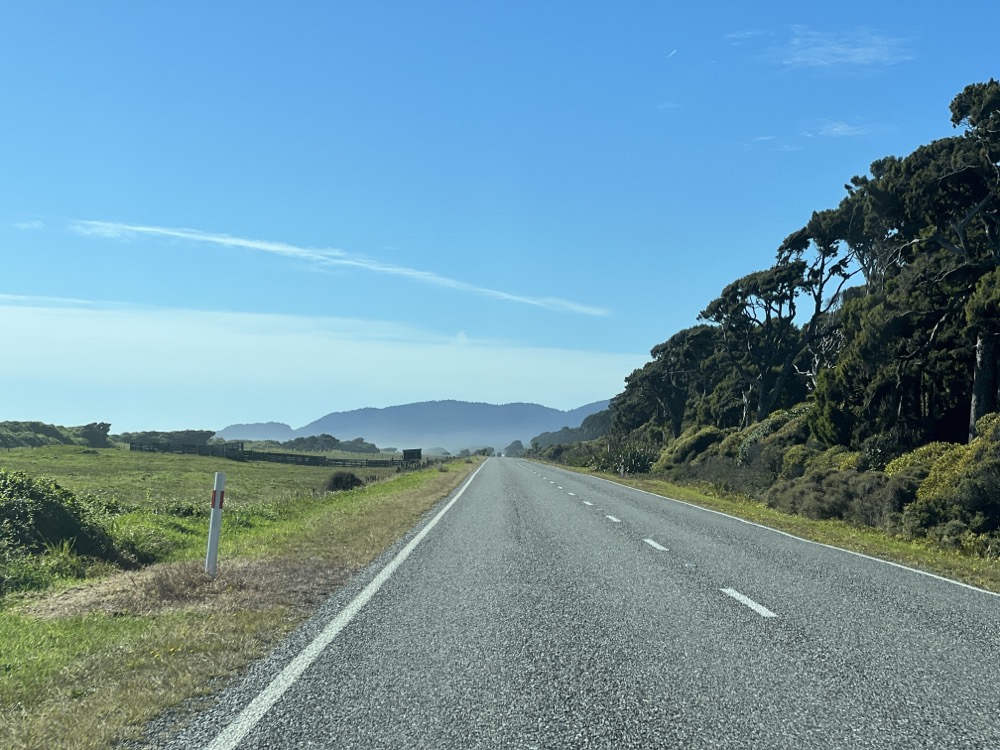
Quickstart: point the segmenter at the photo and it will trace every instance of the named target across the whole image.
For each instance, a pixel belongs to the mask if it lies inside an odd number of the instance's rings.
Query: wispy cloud
[[[35,220],[29,220],[16,222],[12,225],[17,229],[26,230],[33,230],[45,228],[45,224],[42,220]]]
[[[725,38],[731,45],[739,46],[764,36],[769,36],[770,32],[759,30],[743,30],[726,34]]]
[[[87,236],[122,239],[138,236],[153,236],[263,252],[301,261],[320,267],[344,267],[411,279],[418,282],[508,302],[552,310],[592,316],[606,316],[610,312],[605,308],[586,305],[557,297],[534,297],[515,294],[458,280],[432,272],[383,262],[339,249],[326,248],[320,249],[306,248],[282,242],[251,239],[184,228],[173,228],[100,221],[77,221],[72,226],[74,231]]]
[[[790,38],[776,53],[781,63],[787,67],[800,68],[817,68],[839,66],[864,67],[893,65],[912,59],[914,55],[908,48],[906,40],[881,34],[862,28],[847,32],[827,32],[815,31],[804,26],[793,26]]]
[[[842,122],[826,122],[816,131],[818,135],[835,138],[846,137],[850,137],[864,135],[867,131],[861,127]]]

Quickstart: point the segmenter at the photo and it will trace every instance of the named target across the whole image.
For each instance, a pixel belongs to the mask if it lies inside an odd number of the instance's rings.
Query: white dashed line
[[[565,489],[563,487],[559,486],[557,486],[557,489],[561,490]]]
[[[616,523],[621,523],[621,520],[613,516],[609,515],[605,517],[611,521],[611,522]]]
[[[768,618],[772,618],[777,616],[775,613],[733,589],[720,589],[721,592],[735,599],[756,612],[763,617]]]
[[[584,504],[588,506],[593,506],[593,503],[586,501],[582,501],[583,503]]]
[[[569,492],[568,495],[571,496],[575,496],[575,493]]]
[[[648,538],[643,541],[653,548],[660,551],[668,551],[668,549],[658,543],[654,540]]]

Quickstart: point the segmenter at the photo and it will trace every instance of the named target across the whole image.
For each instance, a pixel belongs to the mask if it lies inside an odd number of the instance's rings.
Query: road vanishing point
[[[310,621],[222,693],[212,708],[196,716],[168,747],[243,750],[287,748],[679,748],[689,749],[918,748],[1000,749],[1000,597],[962,584],[800,539],[720,514],[595,478],[519,459],[489,459],[418,528],[326,602]]]

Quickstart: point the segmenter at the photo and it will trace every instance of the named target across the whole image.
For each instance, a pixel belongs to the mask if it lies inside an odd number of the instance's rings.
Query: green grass
[[[25,471],[32,474],[52,477],[62,485],[78,493],[88,493],[126,505],[156,507],[165,502],[184,502],[209,504],[215,471],[224,471],[227,476],[226,492],[227,504],[239,505],[276,502],[317,491],[334,469],[258,462],[238,462],[215,457],[134,452],[118,449],[90,449],[73,446],[53,446],[36,448],[18,448],[0,452],[0,468]],[[362,469],[363,473],[384,477],[394,474],[394,469]]]
[[[407,531],[476,467],[472,463],[402,474],[383,469],[385,480],[351,492],[327,494],[318,490],[334,469],[263,463],[238,463],[217,458],[56,447],[0,451],[0,467],[49,477],[75,492],[96,495],[117,508],[107,518],[117,541],[130,540],[155,557],[157,563],[134,573],[114,573],[108,564],[90,569],[99,579],[81,582],[68,576],[49,578],[50,589],[0,598],[0,746],[14,750],[43,747],[106,750],[123,740],[136,738],[146,722],[185,701],[210,694],[229,675],[263,653],[309,614],[312,608],[356,570],[363,568]],[[214,580],[203,573],[212,478],[216,469],[228,472],[218,575]]]
[[[282,609],[236,612],[222,618],[206,613],[185,612],[143,617],[113,617],[98,614],[47,621],[12,613],[0,613],[0,642],[4,647],[0,670],[0,729],[6,750],[27,750],[37,748],[71,748],[103,750],[118,741],[138,737],[141,725],[157,716],[164,706],[207,693],[215,682],[263,652],[268,642],[290,630],[293,623]]]
[[[937,547],[926,541],[908,539],[877,529],[852,525],[838,520],[815,520],[778,511],[744,497],[721,495],[702,487],[696,488],[681,486],[653,478],[631,476],[623,478],[613,475],[602,475],[607,479],[650,492],[722,512],[811,540],[909,566],[976,586],[991,591],[1000,592],[1000,560],[980,558]],[[582,473],[594,473],[587,470],[578,470]]]

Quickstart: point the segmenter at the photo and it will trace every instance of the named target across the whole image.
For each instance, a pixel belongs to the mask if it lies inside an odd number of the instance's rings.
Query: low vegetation
[[[171,708],[178,723],[234,671],[256,657],[308,615],[318,602],[397,540],[476,467],[472,463],[406,473],[384,470],[370,484],[328,493],[328,468],[224,461],[213,458],[64,446],[14,449],[0,454],[0,681],[0,732],[3,748],[108,748],[137,737],[145,722]],[[213,579],[203,572],[212,475],[221,468],[228,472],[218,575]]]

